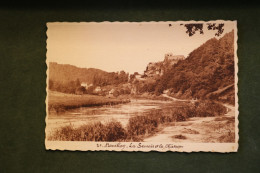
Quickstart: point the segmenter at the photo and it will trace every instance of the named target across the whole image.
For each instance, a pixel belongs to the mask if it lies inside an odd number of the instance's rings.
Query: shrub
[[[105,141],[118,141],[118,140],[120,141],[125,139],[127,134],[126,133],[125,129],[122,126],[120,122],[110,122],[105,126],[106,130],[106,137]]]
[[[150,134],[155,131],[159,124],[163,124],[168,122],[172,122],[175,120],[170,112],[171,110],[166,111],[160,110],[154,110],[147,113],[145,114],[147,115],[138,116],[130,118],[128,123],[127,130],[128,138],[133,138],[140,135]]]
[[[173,138],[180,139],[187,139],[187,137],[182,135],[182,134],[178,135],[173,136]]]
[[[173,119],[176,121],[186,121],[187,118],[196,117],[209,117],[222,115],[226,113],[227,113],[227,111],[226,107],[218,103],[210,101],[196,101],[198,102],[188,104],[182,107],[176,108],[173,109],[171,114],[172,114]]]
[[[176,122],[177,121],[186,121],[186,116],[184,110],[186,109],[182,108],[177,108],[179,109],[175,109],[175,110],[172,115],[173,115],[173,116]]]
[[[95,123],[83,125],[77,128],[73,128],[72,124],[61,128],[55,132],[55,133],[50,136],[49,140],[70,141],[113,141],[124,140],[126,137],[126,133],[120,122],[110,122],[104,125],[100,122]]]
[[[82,86],[81,86],[77,88],[75,92],[75,94],[82,94],[86,93],[86,88]]]
[[[158,125],[158,123],[154,117],[150,116],[138,116],[130,118],[128,123],[127,130],[129,136],[131,137],[133,136],[144,135],[144,134],[152,132]]]
[[[226,107],[218,103],[210,101],[201,101],[196,104],[195,103],[195,108],[193,109],[195,109],[194,113],[196,117],[202,117],[217,116],[227,113],[227,111]]]
[[[93,94],[95,87],[96,86],[91,86],[87,88],[85,92],[88,94]]]
[[[118,89],[118,94],[120,95],[124,95],[124,89],[120,88],[122,89]]]
[[[120,95],[119,91],[115,90],[113,93],[114,98],[115,97],[118,97]]]
[[[48,138],[48,140],[57,141],[75,141],[73,140],[74,138],[75,133],[74,135],[73,133],[73,127],[70,125],[66,125],[68,126],[65,126],[57,130],[51,135]]]
[[[96,122],[98,123],[84,125],[74,130],[75,134],[80,133],[80,138],[76,140],[81,141],[104,141],[106,138],[105,130],[105,126],[100,122]]]
[[[130,88],[126,88],[124,91],[124,94],[130,94],[131,93],[131,89]]]

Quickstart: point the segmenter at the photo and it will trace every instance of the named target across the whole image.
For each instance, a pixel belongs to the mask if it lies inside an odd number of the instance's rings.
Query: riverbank
[[[173,100],[162,95],[159,96],[147,94],[137,95],[121,95],[117,97],[110,97],[94,95],[85,94],[83,95],[79,95],[63,93],[49,90],[48,93],[48,109],[49,113],[53,114],[57,114],[61,112],[63,112],[67,110],[72,109],[83,107],[92,107],[108,105],[114,105],[128,103],[133,99],[134,100],[147,100],[166,101],[171,101]]]
[[[120,98],[109,98],[101,96],[91,95],[82,95],[68,94],[52,91],[48,91],[48,110],[50,114],[56,114],[60,112],[63,112],[67,110],[72,109],[83,107],[103,106],[104,105],[113,105],[130,102],[130,99]]]
[[[196,143],[217,143],[215,142],[226,143],[235,142],[235,106],[218,102],[216,103],[221,104],[228,110],[226,114],[222,116],[218,117],[193,117],[189,118],[182,122],[174,122],[166,124],[162,124],[158,129],[156,133],[149,136],[144,139],[144,142],[155,142],[159,141],[164,142],[173,142]],[[176,101],[188,101],[179,99],[163,94],[163,96]],[[192,103],[196,102],[195,100],[191,100]]]
[[[144,139],[144,142],[158,142],[156,141],[165,142],[175,142],[180,143],[178,142],[189,143],[228,143],[235,142],[235,107],[228,105],[228,111],[225,115],[217,117],[196,117],[190,118],[185,121],[181,122],[175,122],[167,124],[161,125],[158,129],[157,133],[148,137]]]

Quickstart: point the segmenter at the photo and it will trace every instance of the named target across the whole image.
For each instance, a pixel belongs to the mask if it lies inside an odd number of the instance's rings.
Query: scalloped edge
[[[45,104],[46,108],[45,127],[45,149],[55,151],[112,151],[116,152],[120,151],[129,152],[149,152],[153,151],[160,152],[182,152],[186,153],[199,152],[212,152],[225,153],[238,152],[239,144],[239,122],[238,115],[239,117],[238,82],[238,58],[237,54],[238,48],[238,35],[237,20],[213,20],[205,21],[201,20],[197,21],[193,20],[185,21],[180,20],[176,21],[145,21],[139,22],[117,21],[90,22],[49,22],[46,24],[47,28],[46,33],[47,38],[46,41],[46,60],[45,62],[47,67],[46,74],[46,95]],[[48,24],[76,24],[74,25],[82,24],[86,24],[107,23],[105,24],[118,23],[122,24],[125,23],[158,23],[161,22],[173,22],[178,24],[183,23],[202,23],[213,22],[217,23],[224,22],[234,22],[234,55],[235,77],[235,143],[158,143],[136,142],[87,142],[89,141],[84,142],[74,141],[76,142],[70,141],[48,141],[46,136],[46,132],[48,113],[47,115],[48,109],[48,75],[49,71],[48,64],[49,62],[47,57],[48,47]],[[184,150],[176,149],[175,150],[171,149],[156,150],[154,149],[130,149],[124,150],[119,148],[111,149],[99,149],[96,147],[94,147],[91,145],[102,144],[104,143],[115,144],[138,144],[140,143],[148,145],[158,145],[160,144],[167,145],[165,144],[182,145],[194,145],[198,147],[192,147]],[[208,148],[210,145],[215,145],[215,147]],[[204,145],[209,145],[203,147]],[[79,145],[77,144],[82,143]]]

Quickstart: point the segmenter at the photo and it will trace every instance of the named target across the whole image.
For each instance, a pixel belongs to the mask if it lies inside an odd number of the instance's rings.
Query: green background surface
[[[121,8],[79,8],[54,8],[50,9],[44,8],[14,8],[10,9],[4,8],[0,9],[0,75],[0,100],[1,104],[0,121],[0,172],[256,172],[260,172],[259,137],[259,131],[260,108],[259,104],[260,54],[259,21],[260,11],[258,7],[247,7],[209,8],[175,8],[170,6],[166,8]],[[180,153],[168,152],[164,153],[154,152],[145,153],[141,152],[101,152],[57,151],[46,151],[44,143],[45,135],[45,85],[47,67],[45,63],[46,57],[46,22],[65,21],[69,22],[112,21],[165,21],[188,20],[217,20],[215,19],[238,20],[239,89],[239,149],[237,153],[224,154],[218,153]]]

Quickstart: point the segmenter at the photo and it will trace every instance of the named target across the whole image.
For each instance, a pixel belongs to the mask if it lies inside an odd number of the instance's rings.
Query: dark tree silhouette
[[[199,31],[200,34],[204,34],[203,29],[203,24],[185,24],[184,26],[186,27],[187,31],[186,32],[189,36],[193,36],[196,32],[197,31]]]
[[[201,23],[191,23],[189,24],[179,24],[181,25],[185,25],[183,26],[187,29],[186,32],[190,37],[197,33],[198,31],[200,34],[204,34],[203,28],[203,24]],[[217,36],[221,36],[222,32],[223,34],[224,28],[224,23],[216,24],[218,23],[207,23],[207,29],[210,30],[216,30],[218,31],[214,34]],[[170,24],[169,25],[170,27]]]
[[[219,36],[223,33],[224,29],[223,26],[224,28],[224,24],[222,23],[217,25],[216,23],[208,23],[207,25],[209,26],[207,27],[209,31],[210,30],[217,30],[217,33],[214,35]]]

